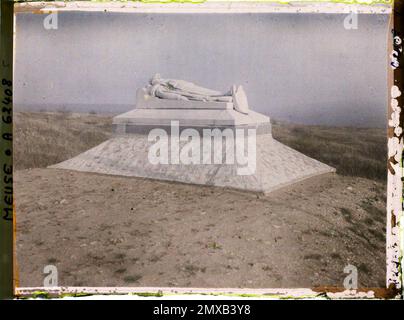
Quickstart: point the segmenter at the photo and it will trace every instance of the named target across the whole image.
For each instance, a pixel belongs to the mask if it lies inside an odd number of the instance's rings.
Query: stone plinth
[[[266,193],[313,176],[326,173],[335,172],[335,169],[290,148],[272,138],[270,118],[250,109],[247,114],[235,110],[232,102],[211,102],[161,99],[149,95],[142,89],[137,91],[137,108],[113,118],[115,137],[73,158],[50,167],[56,168],[115,175],[139,177],[154,179],[231,188]],[[169,152],[178,151],[178,156],[170,154],[167,161],[157,162],[150,157],[150,153],[157,140],[149,136],[154,128],[164,132]],[[191,139],[192,143],[199,143],[190,153],[197,155],[192,161],[178,161],[180,152],[189,144],[189,140],[177,138],[183,133],[192,132],[200,136],[196,139]],[[214,130],[219,134],[219,138],[203,134]],[[254,156],[246,162],[240,161],[246,154]],[[246,147],[239,155],[236,150],[241,145]],[[231,140],[242,132],[242,139]],[[220,155],[219,162],[214,155]],[[252,138],[246,135],[253,132]],[[253,146],[251,153],[248,146]],[[174,123],[177,129],[172,130]],[[186,157],[189,151],[184,153]]]

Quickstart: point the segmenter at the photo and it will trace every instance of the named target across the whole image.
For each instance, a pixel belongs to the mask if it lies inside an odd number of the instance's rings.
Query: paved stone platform
[[[272,138],[270,134],[256,135],[256,171],[250,175],[239,175],[237,170],[244,166],[236,164],[171,164],[151,164],[148,157],[149,148],[155,142],[149,142],[146,134],[125,134],[114,137],[87,151],[71,159],[52,166],[51,168],[65,169],[114,175],[140,177],[186,183],[216,186],[267,193],[280,188],[313,176],[326,173],[335,172],[335,169],[290,148]]]

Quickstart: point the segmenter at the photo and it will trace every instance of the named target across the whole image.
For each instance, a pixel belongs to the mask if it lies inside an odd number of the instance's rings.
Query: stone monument
[[[52,166],[54,168],[165,180],[187,183],[225,187],[266,193],[313,176],[326,173],[335,172],[335,169],[292,149],[273,139],[271,132],[270,118],[252,110],[248,104],[247,96],[242,86],[232,85],[229,91],[225,93],[203,87],[188,81],[162,78],[156,73],[147,85],[137,90],[136,97],[136,108],[113,118],[114,137],[87,151],[73,158]]]

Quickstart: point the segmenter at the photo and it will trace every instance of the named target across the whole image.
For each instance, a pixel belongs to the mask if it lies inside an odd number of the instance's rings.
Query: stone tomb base
[[[140,177],[186,183],[216,186],[267,193],[277,189],[310,177],[326,173],[335,172],[335,169],[290,148],[272,138],[270,131],[257,128],[255,155],[254,159],[250,161],[248,167],[241,161],[234,160],[231,164],[226,163],[226,156],[225,146],[227,146],[226,138],[222,138],[223,148],[218,149],[213,138],[200,136],[200,161],[196,164],[173,163],[169,152],[169,164],[153,164],[149,156],[150,147],[155,144],[155,140],[148,142],[149,123],[144,127],[137,123],[138,132],[132,133],[127,133],[130,126],[126,122],[125,130],[114,137],[87,151],[73,158],[52,166],[51,168],[65,169],[114,175]],[[212,164],[202,164],[203,150],[203,145],[211,142],[211,152],[222,152],[222,163]],[[183,148],[188,142],[184,141],[179,143],[179,151]],[[242,128],[247,129],[244,125],[236,126],[232,129]],[[247,142],[245,138],[245,150],[244,155],[246,157]],[[263,126],[270,129],[269,122]],[[167,135],[168,141],[171,141],[171,136]],[[196,131],[201,132],[199,125]]]

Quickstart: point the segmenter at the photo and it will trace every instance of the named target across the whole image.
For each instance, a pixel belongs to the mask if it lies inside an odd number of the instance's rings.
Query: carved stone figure
[[[220,102],[233,103],[235,110],[248,115],[248,110],[249,110],[247,98],[242,86],[233,85],[231,89],[226,93],[221,92],[205,88],[184,80],[166,79],[161,78],[160,74],[156,74],[150,81],[150,83],[146,88],[150,96],[157,97],[161,99],[178,100],[190,100],[208,102]]]

